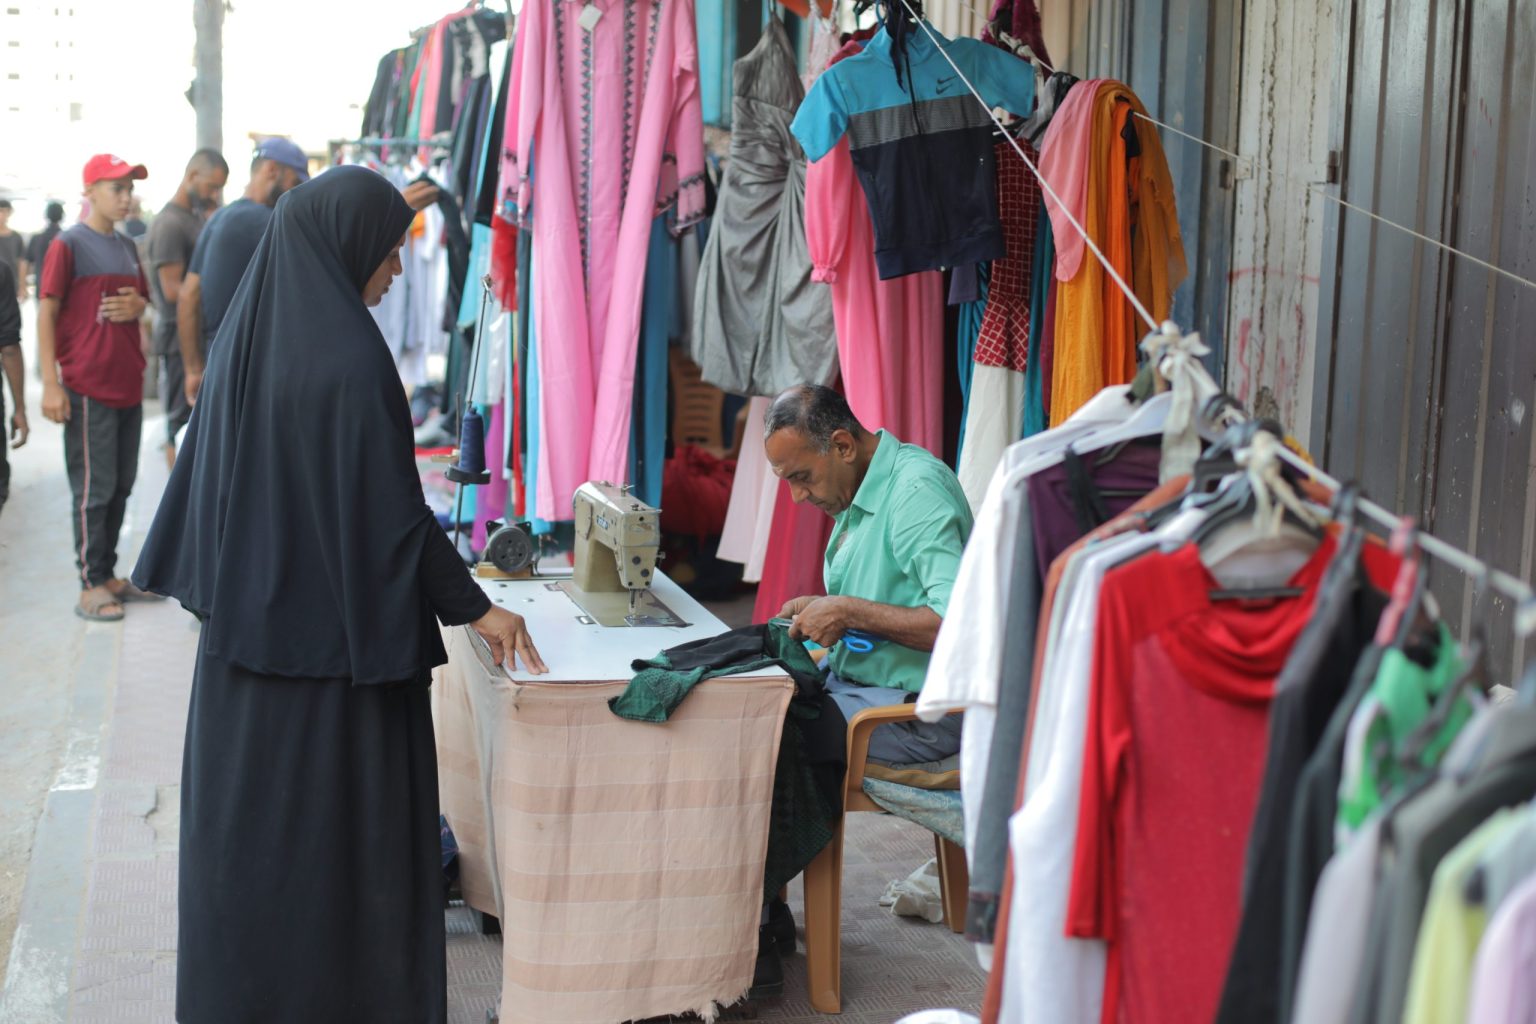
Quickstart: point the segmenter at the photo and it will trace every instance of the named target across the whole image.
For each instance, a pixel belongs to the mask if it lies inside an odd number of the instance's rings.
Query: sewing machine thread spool
[[[471,404],[461,417],[458,462],[447,469],[446,474],[450,480],[460,484],[487,484],[491,479],[485,465],[484,440],[484,420],[475,407]]]

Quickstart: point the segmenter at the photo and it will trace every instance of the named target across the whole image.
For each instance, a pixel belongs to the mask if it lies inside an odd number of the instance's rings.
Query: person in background
[[[141,269],[134,243],[114,226],[128,215],[135,182],[148,176],[144,165],[131,165],[115,155],[98,154],[83,169],[84,194],[91,207],[87,220],[61,232],[47,250],[39,285],[38,358],[43,385],[43,416],[64,425],[65,460],[74,502],[71,518],[81,590],[75,614],[92,621],[122,620],[125,601],[152,599],[115,573],[117,543],[137,469],[141,430],[144,358],[140,350],[138,321],[147,304],[148,284]]]
[[[192,254],[180,291],[181,302],[177,306],[176,334],[181,364],[184,368],[184,399],[188,406],[194,403],[201,384],[209,342],[217,331],[237,287],[268,224],[277,201],[287,191],[308,180],[308,160],[300,147],[288,139],[272,136],[258,143],[253,157],[249,182],[241,198],[217,211],[209,221]]]
[[[215,208],[228,177],[228,166],[222,155],[214,149],[200,149],[190,158],[177,191],[156,216],[149,230],[145,253],[150,290],[156,316],[152,339],[153,352],[159,359],[159,394],[167,422],[164,449],[168,464],[174,463],[176,435],[192,415],[184,384],[183,358],[177,336],[178,308],[183,282],[205,222],[204,213]]]
[[[148,228],[143,218],[141,202],[138,198],[133,198],[128,216],[119,224],[118,229],[132,239],[138,242],[144,239]]]
[[[278,202],[287,191],[308,180],[308,161],[302,149],[290,140],[272,136],[258,144],[252,164],[250,181],[242,198],[217,212],[200,238],[181,292],[184,299],[178,309],[178,333],[183,364],[186,368],[186,399],[195,405],[208,352],[236,290]],[[413,210],[419,211],[436,202],[438,191],[430,182],[414,182],[404,190],[404,197]]]
[[[764,450],[774,474],[787,483],[794,503],[808,502],[835,520],[824,558],[825,597],[805,596],[786,602],[779,617],[791,619],[790,638],[810,640],[827,651],[827,691],[847,721],[864,709],[914,702],[923,685],[973,522],[970,506],[953,471],[926,450],[901,441],[885,430],[870,432],[858,422],[841,393],[820,385],[801,385],[778,395],[765,416]],[[870,733],[869,758],[895,766],[944,761],[960,752],[960,717],[950,716],[935,724],[918,721],[881,724]],[[775,899],[764,909],[757,977],[782,976],[773,939],[776,918],[793,931],[788,908]],[[852,630],[866,634],[874,645],[863,649],[842,642]]]
[[[12,278],[15,274],[8,265],[0,262],[0,365],[10,389],[15,407],[10,417],[6,421],[3,391],[0,391],[0,420],[6,423],[4,434],[0,439],[0,510],[8,498],[10,474],[7,447],[19,448],[26,443],[29,432],[25,405],[23,356],[20,345],[21,335],[21,312],[17,286]]]
[[[30,286],[35,287],[40,276],[44,258],[48,248],[61,231],[61,224],[64,213],[63,205],[55,201],[50,201],[45,208],[46,227],[28,240],[23,266],[25,271],[19,275],[20,296],[25,299]]]
[[[828,650],[828,689],[848,720],[865,708],[910,702],[921,689],[973,521],[969,506],[953,471],[921,447],[903,443],[887,431],[868,432],[856,421],[843,396],[830,388],[805,384],[778,395],[765,417],[765,451],[773,472],[788,484],[793,501],[811,503],[836,521],[825,556],[826,597],[805,596],[789,601],[779,614],[792,620],[791,637],[808,638]],[[960,721],[956,715],[937,723],[915,722],[880,725],[871,735],[869,755],[881,761],[900,764],[938,761],[959,751]],[[881,638],[869,652],[856,651],[839,642],[852,629]]]
[[[11,230],[9,226],[9,221],[13,211],[11,201],[0,198],[0,261],[9,267],[15,280],[11,291],[19,299],[25,297],[22,285],[26,269],[25,252],[25,244],[21,235]]]

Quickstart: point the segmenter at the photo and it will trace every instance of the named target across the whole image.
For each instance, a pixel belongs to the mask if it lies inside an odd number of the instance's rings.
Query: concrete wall
[[[1250,409],[1284,423],[1304,444],[1309,442],[1317,328],[1318,290],[1322,259],[1323,200],[1306,186],[1326,180],[1338,5],[1348,0],[1249,0],[1243,22],[1237,150],[1245,159],[1235,178],[1236,204],[1229,283],[1226,388]]]

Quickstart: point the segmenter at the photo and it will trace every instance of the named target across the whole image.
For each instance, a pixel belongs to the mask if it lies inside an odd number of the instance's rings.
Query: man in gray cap
[[[308,180],[308,159],[300,147],[287,138],[271,137],[258,142],[252,162],[250,181],[242,198],[220,209],[210,220],[198,240],[182,288],[177,313],[177,330],[185,377],[184,384],[187,403],[194,403],[203,375],[207,346],[218,330],[229,304],[264,232],[278,199],[287,191]]]

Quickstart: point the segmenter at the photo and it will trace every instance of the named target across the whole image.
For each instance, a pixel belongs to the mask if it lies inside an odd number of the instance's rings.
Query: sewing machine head
[[[592,593],[629,591],[632,597],[651,586],[657,563],[660,543],[660,511],[629,495],[628,489],[595,481],[583,484],[574,494],[575,543],[574,560],[574,582],[583,592]]]

